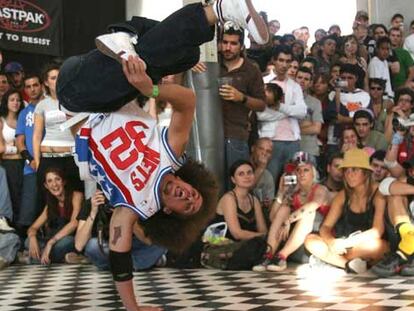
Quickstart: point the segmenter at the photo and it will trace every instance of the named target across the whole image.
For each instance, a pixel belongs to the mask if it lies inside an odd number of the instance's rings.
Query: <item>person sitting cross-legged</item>
[[[279,190],[276,201],[273,205],[270,213],[271,225],[268,236],[267,242],[270,248],[259,265],[254,266],[253,270],[259,272],[266,271],[282,271],[287,268],[287,258],[300,248],[303,244],[307,235],[313,231],[318,230],[319,226],[329,209],[329,194],[326,187],[317,183],[317,172],[314,164],[310,160],[310,156],[306,153],[300,152],[295,154],[295,175],[291,176],[283,175],[280,182]],[[286,181],[290,177],[295,177],[291,180],[297,180],[297,185],[293,182]],[[283,247],[279,249],[280,244],[285,241]]]

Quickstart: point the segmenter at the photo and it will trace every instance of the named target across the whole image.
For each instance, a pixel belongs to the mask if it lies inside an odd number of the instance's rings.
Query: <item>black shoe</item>
[[[407,260],[403,259],[397,252],[393,252],[388,254],[383,259],[371,268],[371,271],[375,274],[382,277],[387,277],[399,274],[402,269],[403,265],[407,263]]]
[[[401,275],[406,276],[414,276],[414,255],[411,255],[407,263],[403,265],[401,271]]]

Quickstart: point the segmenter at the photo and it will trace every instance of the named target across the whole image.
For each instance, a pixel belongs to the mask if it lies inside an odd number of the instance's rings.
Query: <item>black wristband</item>
[[[241,102],[242,104],[246,104],[247,103],[247,99],[248,99],[246,95],[243,94],[243,98]]]
[[[28,150],[24,150],[20,152],[21,157],[26,161],[30,163],[33,159],[32,155],[30,154]]]

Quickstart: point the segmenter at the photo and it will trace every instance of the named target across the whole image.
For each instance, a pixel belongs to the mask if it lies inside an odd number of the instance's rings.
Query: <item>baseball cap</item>
[[[369,18],[369,16],[367,12],[363,10],[361,10],[357,12],[355,18],[356,19],[364,18],[364,19],[368,20]]]
[[[23,71],[23,67],[20,63],[16,62],[10,62],[6,64],[4,69],[5,73],[16,73],[22,71]]]
[[[414,126],[414,112],[412,115],[411,113],[408,119],[405,119],[399,118],[400,123],[404,126],[407,127]]]

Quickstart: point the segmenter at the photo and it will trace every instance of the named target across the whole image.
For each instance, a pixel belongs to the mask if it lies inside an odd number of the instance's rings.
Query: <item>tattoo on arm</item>
[[[116,228],[115,226],[113,231],[114,235],[112,241],[111,240],[112,245],[116,245],[116,244],[121,237],[122,233],[121,235],[121,226],[117,226]]]

